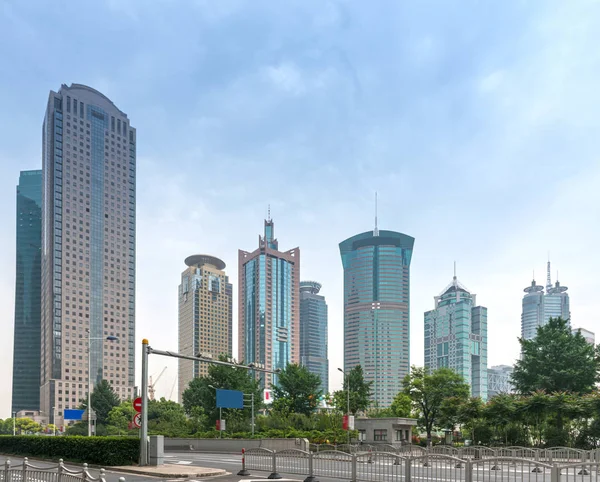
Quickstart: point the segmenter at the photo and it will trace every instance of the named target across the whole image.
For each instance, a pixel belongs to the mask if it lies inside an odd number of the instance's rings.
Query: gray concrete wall
[[[308,439],[213,439],[180,438],[164,438],[164,449],[165,453],[172,452],[188,452],[192,451],[214,453],[235,453],[240,454],[243,449],[255,448],[260,447],[278,451],[293,448],[308,451],[309,447]]]

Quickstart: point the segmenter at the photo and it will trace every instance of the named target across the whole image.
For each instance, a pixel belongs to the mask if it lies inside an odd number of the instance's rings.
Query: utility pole
[[[141,415],[140,456],[139,465],[144,466],[148,465],[148,425],[147,427],[148,419],[148,340],[143,338],[142,343],[142,392],[141,396],[142,400]]]
[[[347,401],[347,409],[348,439],[348,443],[349,445],[351,441],[350,428],[350,395],[349,378],[346,374],[344,370],[340,368],[337,369],[344,375],[344,380],[346,385]]]
[[[16,436],[16,412],[13,412],[13,436]]]

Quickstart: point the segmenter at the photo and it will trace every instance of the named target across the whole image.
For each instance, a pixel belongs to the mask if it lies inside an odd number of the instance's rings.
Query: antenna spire
[[[267,219],[270,223],[271,220],[270,207],[270,204],[268,204],[268,208]]]
[[[456,279],[456,261],[454,261],[454,279]]]
[[[373,233],[374,236],[379,236],[378,223],[378,215],[377,217],[378,212],[377,193],[376,191],[375,194],[375,225]]]
[[[548,291],[550,289],[552,288],[551,277],[551,263],[549,259],[548,258],[547,267],[547,283],[546,287]]]

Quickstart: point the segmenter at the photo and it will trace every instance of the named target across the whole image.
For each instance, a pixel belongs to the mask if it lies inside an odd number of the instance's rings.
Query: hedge
[[[140,444],[139,440],[127,437],[95,437],[73,436],[0,436],[0,453],[5,454],[45,458],[56,460],[60,459],[103,466],[122,466],[137,463],[139,454]]]

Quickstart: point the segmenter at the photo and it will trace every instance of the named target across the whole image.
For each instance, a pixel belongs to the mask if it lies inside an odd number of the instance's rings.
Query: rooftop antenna
[[[549,258],[549,254],[548,253],[547,272],[547,283],[546,287],[547,289],[551,289],[552,288],[551,277],[551,263]]]
[[[375,192],[375,225],[373,233],[373,236],[379,236],[378,224],[377,209],[378,208],[377,203],[377,192]]]
[[[267,219],[270,223],[271,220],[270,209],[270,204],[268,204],[268,208]]]
[[[456,279],[456,261],[454,261],[454,279]]]

